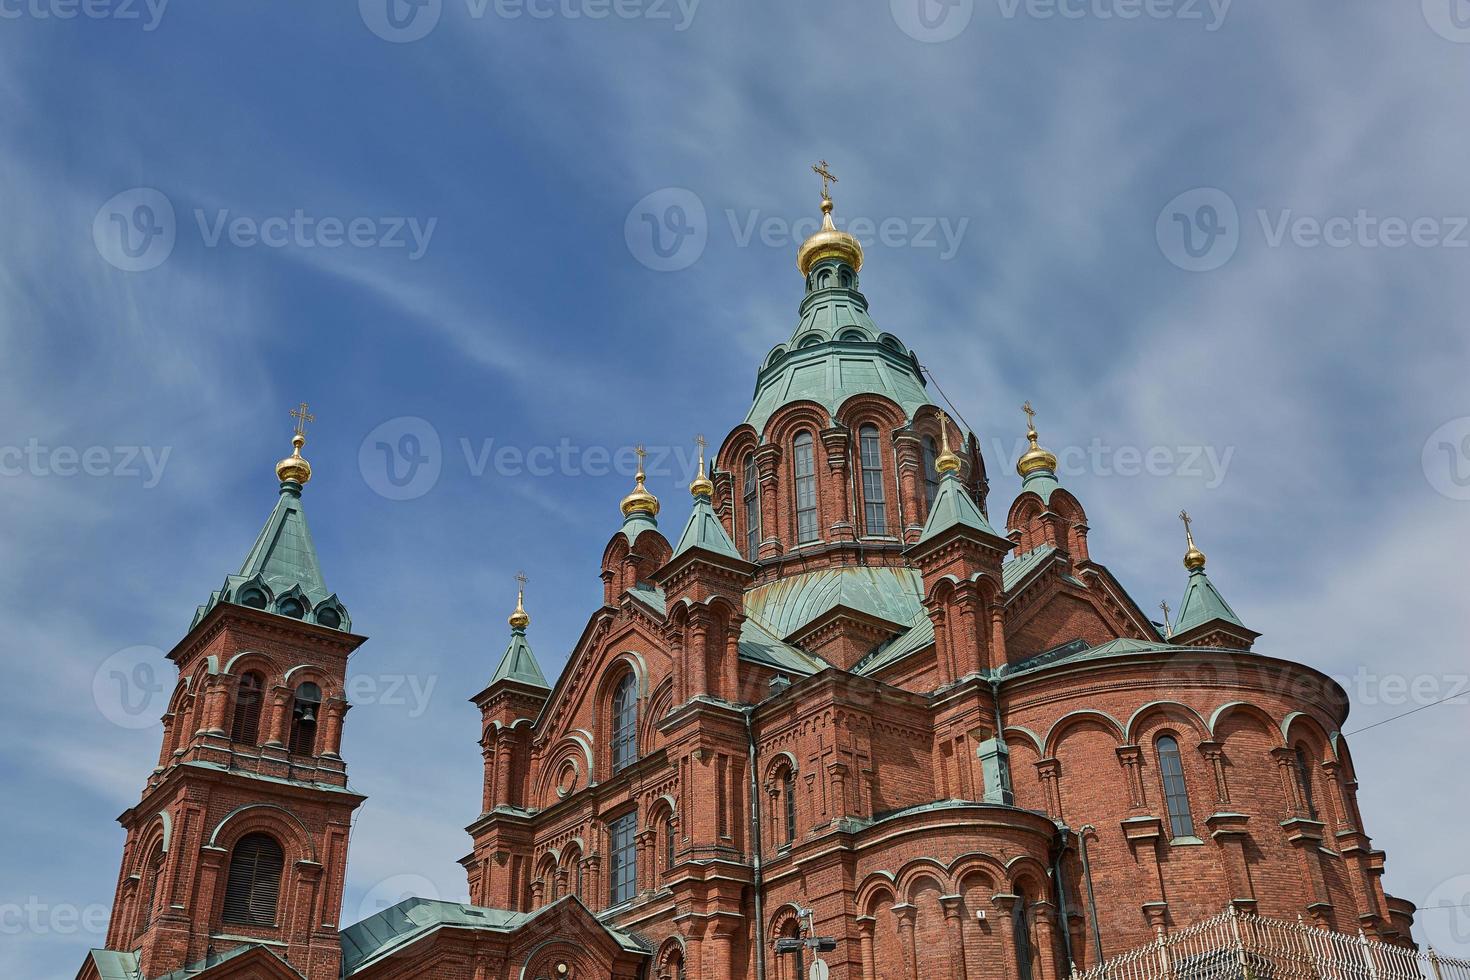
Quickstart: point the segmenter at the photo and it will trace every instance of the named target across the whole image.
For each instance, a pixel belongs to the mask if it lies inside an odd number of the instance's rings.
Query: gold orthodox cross
[[[1166,600],[1160,602],[1160,607],[1163,613],[1163,622],[1166,638],[1172,638],[1172,628],[1170,624],[1169,615],[1171,610]]]
[[[813,171],[821,177],[823,182],[823,199],[830,199],[829,188],[829,184],[838,182],[838,178],[830,172],[827,161],[823,159],[818,164],[813,166]]]
[[[1028,418],[1028,428],[1034,428],[1034,421],[1037,415],[1028,399],[1023,405],[1022,409]]]
[[[306,424],[315,421],[314,415],[309,412],[307,403],[303,401],[298,408],[291,410],[290,415],[296,419],[295,434],[304,438],[305,434]]]
[[[1192,537],[1192,531],[1191,527],[1192,523],[1192,519],[1184,509],[1180,511],[1179,518],[1185,525],[1187,536]]]

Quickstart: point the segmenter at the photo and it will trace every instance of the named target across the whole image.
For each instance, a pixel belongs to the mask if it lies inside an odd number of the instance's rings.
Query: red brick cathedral
[[[303,409],[292,455],[277,465],[281,494],[244,565],[212,593],[168,658],[179,668],[160,753],[139,802],[120,817],[126,836],[106,949],[90,952],[78,976],[90,980],[177,978],[793,980],[822,958],[836,979],[1051,980],[1231,907],[1408,944],[1414,906],[1383,891],[1384,852],[1373,849],[1356,804],[1357,775],[1340,729],[1348,711],[1344,691],[1313,668],[1251,652],[1256,637],[1217,591],[1186,522],[1184,593],[1173,622],[1154,623],[1088,547],[1089,518],[1031,424],[1018,493],[997,525],[978,439],[933,404],[917,354],[875,324],[859,284],[861,245],[834,226],[825,194],[823,226],[797,254],[805,290],[794,331],[760,365],[752,406],[691,485],[691,509],[666,533],[641,471],[602,556],[603,595],[554,686],[533,656],[523,602],[510,617],[510,645],[480,694],[483,800],[463,862],[472,905],[413,898],[353,925],[340,922],[352,814],[365,800],[350,788],[340,750],[348,658],[364,640],[324,581],[304,516]],[[820,949],[779,941],[831,939]]]

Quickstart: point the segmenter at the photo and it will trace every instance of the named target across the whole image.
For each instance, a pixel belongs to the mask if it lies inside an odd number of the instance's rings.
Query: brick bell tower
[[[118,817],[127,834],[105,950],[92,950],[78,980],[120,975],[147,980],[187,968],[191,976],[305,977],[309,980],[338,980],[341,956],[338,929],[352,814],[365,798],[350,790],[340,750],[347,658],[366,638],[353,634],[345,605],[325,587],[302,506],[302,491],[313,471],[301,454],[309,415],[303,403],[297,411],[292,454],[277,465],[279,499],[242,567],[200,606],[187,633],[167,656],[178,669],[178,682],[165,715],[162,748],[138,803]]]

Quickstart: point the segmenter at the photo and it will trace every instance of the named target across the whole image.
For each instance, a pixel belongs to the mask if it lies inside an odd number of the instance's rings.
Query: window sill
[[[1198,837],[1192,836],[1183,836],[1173,838],[1170,842],[1171,846],[1190,846],[1203,845],[1204,841]]]

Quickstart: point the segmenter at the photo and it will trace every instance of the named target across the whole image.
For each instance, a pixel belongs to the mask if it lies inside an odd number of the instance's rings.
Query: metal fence
[[[1304,923],[1262,917],[1238,911],[1233,905],[1228,911],[1110,959],[1090,970],[1073,972],[1070,980],[1470,980],[1470,960],[1440,956],[1432,948],[1422,951],[1366,938],[1361,931],[1355,936],[1309,926]]]

